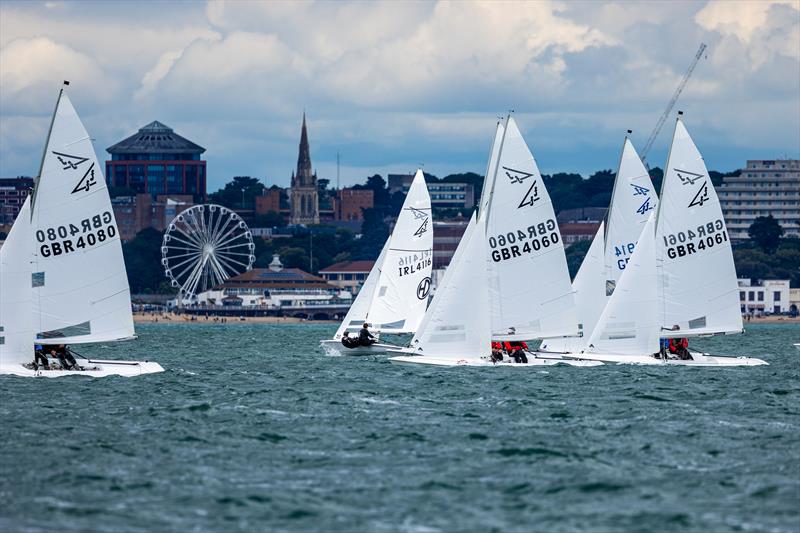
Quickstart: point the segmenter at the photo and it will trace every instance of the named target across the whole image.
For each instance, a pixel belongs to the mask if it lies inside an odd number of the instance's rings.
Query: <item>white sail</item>
[[[500,149],[486,221],[487,259],[492,328],[492,337],[505,340],[519,340],[577,335],[577,322],[571,285],[562,241],[552,204],[535,161],[513,118],[509,117]]]
[[[381,270],[389,245],[388,239],[379,256],[358,293],[354,301],[351,305],[344,319],[340,325],[334,337],[335,340],[341,340],[344,332],[349,330],[356,331],[360,329],[367,318],[370,304],[372,303],[373,295],[377,286]]]
[[[61,90],[32,201],[32,236],[34,240],[33,275],[33,318],[38,340],[51,340],[67,344],[108,341],[132,337],[134,333],[128,284],[119,235],[102,169],[97,159],[91,140],[66,94]]]
[[[505,129],[504,125],[500,122],[497,123],[495,138],[494,137],[490,151],[490,156],[483,184],[478,213],[479,219],[486,219],[486,211],[491,201],[492,191],[494,179],[496,175],[496,167]]]
[[[30,197],[24,203],[0,251],[0,367],[33,361],[33,343],[34,335],[32,317],[31,263],[33,248],[30,226]]]
[[[604,309],[591,336],[588,340],[588,352],[633,355],[653,354],[659,351],[659,301],[654,238],[655,217],[651,216],[638,240],[635,250],[614,292]]]
[[[608,269],[606,292],[610,295],[632,255],[643,228],[657,206],[658,199],[648,173],[631,142],[627,137],[624,143],[609,210],[605,244],[605,263]]]
[[[445,358],[464,359],[476,359],[489,354],[491,337],[490,333],[488,309],[488,295],[485,282],[484,240],[482,223],[478,223],[474,213],[439,286],[424,318],[410,344],[417,355]]]
[[[433,260],[433,228],[431,216],[431,202],[422,170],[417,171],[389,240],[389,247],[382,265],[379,280],[367,315],[368,321],[375,330],[393,333],[408,333],[416,330],[425,312],[431,287],[431,275]]]
[[[607,270],[604,255],[605,226],[602,222],[572,284],[575,297],[578,327],[582,337],[568,337],[545,340],[540,348],[545,351],[556,352],[581,352],[588,344],[588,340],[608,300],[606,293],[606,286]]]
[[[720,204],[702,157],[679,118],[676,125],[663,183],[656,227],[656,257],[660,268],[659,283],[661,294],[661,320],[663,337],[683,337],[717,333],[742,332],[738,285],[730,241]],[[678,331],[666,332],[676,325],[680,327]]]

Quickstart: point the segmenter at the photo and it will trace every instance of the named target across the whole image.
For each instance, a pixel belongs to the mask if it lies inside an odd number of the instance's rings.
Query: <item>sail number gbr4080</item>
[[[558,243],[559,239],[556,222],[552,218],[538,224],[529,226],[524,230],[520,229],[489,237],[488,241],[491,249],[491,257],[494,262],[498,262],[511,259],[542,250]]]
[[[667,256],[671,259],[682,257],[700,252],[716,245],[720,245],[728,241],[728,238],[722,218],[717,220],[700,225],[694,230],[678,231],[678,233],[662,235],[667,252]]]
[[[113,216],[109,210],[89,218],[84,218],[78,225],[71,224],[36,230],[36,239],[40,244],[40,256],[45,257],[56,256],[82,250],[117,236],[117,229],[113,222]]]

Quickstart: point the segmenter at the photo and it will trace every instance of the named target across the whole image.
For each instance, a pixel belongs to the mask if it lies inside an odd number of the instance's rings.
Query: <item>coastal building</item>
[[[788,313],[790,309],[790,280],[765,280],[759,281],[746,278],[738,278],[741,313],[755,315]]]
[[[191,195],[197,203],[206,199],[206,161],[201,160],[201,155],[205,152],[204,148],[175,133],[171,128],[158,121],[154,121],[140,129],[137,133],[106,149],[111,156],[111,160],[106,162],[106,179],[109,187],[128,189],[136,194],[149,194],[153,197],[164,194]]]
[[[338,314],[347,309],[352,301],[351,292],[342,289],[324,279],[297,268],[284,268],[277,253],[268,268],[257,268],[231,278],[220,285],[198,295],[198,312],[213,311],[220,308],[229,310],[258,311],[267,314],[290,315],[301,314],[309,316],[324,314],[329,315]]]
[[[447,220],[434,220],[433,225],[433,270],[446,268],[449,264],[467,227],[469,220],[465,217],[458,217],[458,218]]]
[[[319,271],[320,276],[330,283],[336,286],[349,291],[354,295],[358,293],[374,265],[376,261],[363,261],[349,261],[336,263]]]
[[[738,176],[726,177],[717,190],[729,234],[733,240],[744,240],[749,239],[748,229],[757,217],[772,216],[783,228],[785,237],[800,237],[800,164],[800,160],[748,160],[746,166]]]
[[[0,226],[11,225],[16,218],[29,193],[32,189],[34,184],[33,178],[27,177],[12,178],[0,179]]]
[[[475,206],[475,197],[473,185],[468,183],[448,182],[433,182],[427,181],[426,183],[431,199],[431,205],[435,208],[470,208]],[[387,185],[390,193],[399,192],[407,194],[415,175],[411,174],[387,174],[388,181]]]
[[[793,316],[797,316],[800,311],[800,288],[790,288],[789,295],[790,300],[789,305],[789,311]]]
[[[580,241],[589,241],[593,239],[600,225],[600,222],[559,222],[559,230],[565,247]]]
[[[364,221],[363,210],[373,208],[374,206],[374,191],[370,189],[362,189],[344,188],[339,190],[334,202],[335,206],[334,210],[335,220],[346,221]]]
[[[290,224],[320,224],[317,174],[312,172],[312,168],[305,113],[304,112],[302,123],[297,166],[296,172],[292,173],[289,195],[290,203]]]
[[[160,231],[164,231],[173,219],[182,211],[194,205],[193,195],[157,195],[154,199],[150,194],[144,193],[131,196],[119,196],[112,199],[112,207],[119,230],[121,240],[128,241],[134,238],[139,232],[148,227]]]

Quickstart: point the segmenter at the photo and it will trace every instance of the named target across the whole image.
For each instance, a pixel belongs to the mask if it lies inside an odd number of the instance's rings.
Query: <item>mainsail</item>
[[[491,337],[488,310],[488,294],[485,282],[484,238],[483,224],[478,222],[475,214],[473,214],[424,318],[410,344],[417,355],[461,359],[476,359],[489,353]]]
[[[389,245],[381,265],[380,275],[367,316],[368,320],[374,329],[385,332],[396,333],[415,332],[425,312],[431,287],[431,274],[433,262],[433,229],[430,198],[422,171],[418,170],[411,185],[395,226],[389,239]]]
[[[33,360],[33,341],[34,335],[31,310],[31,263],[33,248],[30,226],[30,196],[25,201],[0,251],[0,366],[29,362]]]
[[[563,244],[551,201],[536,163],[513,118],[508,117],[494,174],[486,218],[486,246],[492,329],[492,337],[505,340],[520,340],[553,337],[573,336],[577,334],[575,307]]]
[[[128,284],[119,235],[103,173],[92,145],[92,141],[76,113],[66,93],[62,90],[59,97],[32,202],[30,237],[34,245],[32,272],[34,328],[37,340],[72,344],[109,341],[132,337],[134,333]]]
[[[373,297],[389,245],[388,239],[379,256],[358,293],[354,301],[351,305],[344,319],[340,325],[334,337],[335,340],[341,340],[345,331],[358,331],[366,320]]]
[[[664,178],[655,233],[657,264],[659,268],[659,282],[662,337],[683,337],[709,334],[742,332],[738,285],[731,245],[720,204],[702,157],[679,117],[676,125]],[[674,325],[680,328],[673,332]]]

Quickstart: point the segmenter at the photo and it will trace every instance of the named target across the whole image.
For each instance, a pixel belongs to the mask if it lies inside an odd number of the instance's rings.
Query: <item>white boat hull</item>
[[[143,361],[105,360],[76,358],[77,364],[86,370],[63,370],[59,369],[47,370],[40,368],[36,370],[28,368],[21,364],[0,365],[0,375],[11,375],[23,377],[42,377],[53,378],[69,376],[96,377],[118,376],[131,377],[147,374],[163,372],[163,367],[155,362]]]
[[[482,367],[509,368],[528,368],[563,365],[581,367],[588,367],[599,366],[603,364],[601,361],[589,360],[582,360],[562,358],[549,358],[529,357],[528,363],[516,363],[506,358],[502,362],[494,363],[489,360],[477,359],[464,359],[442,358],[414,355],[405,355],[388,358],[390,362],[398,364],[418,364],[449,367],[459,366]]]
[[[691,352],[693,359],[689,360],[668,359],[666,360],[649,355],[632,355],[589,353],[567,353],[562,355],[567,358],[574,358],[601,361],[606,363],[652,365],[684,366],[693,367],[724,367],[769,365],[766,361],[757,358],[740,356],[718,356],[697,352]]]
[[[398,346],[382,343],[376,343],[367,347],[361,346],[354,348],[348,348],[342,345],[340,341],[332,339],[320,341],[320,344],[327,355],[341,356],[339,355],[354,356],[364,356],[384,354],[392,350],[396,350]]]

